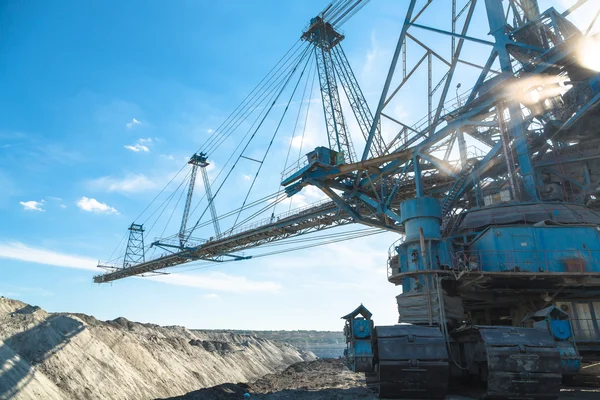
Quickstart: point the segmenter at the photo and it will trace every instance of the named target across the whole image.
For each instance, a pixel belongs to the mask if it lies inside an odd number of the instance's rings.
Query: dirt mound
[[[341,388],[342,389],[364,387],[364,379],[362,374],[356,374],[348,370],[341,359],[324,359],[305,363],[300,363],[292,365],[280,373],[267,375],[252,384],[253,391],[263,393],[300,389],[304,390],[327,389]]]
[[[200,340],[196,340],[194,339],[189,341],[189,344],[193,346],[202,346],[206,350],[210,352],[222,352],[227,353],[225,352],[243,351],[244,347],[248,346],[241,346],[227,342],[220,341]]]
[[[195,333],[181,327],[163,327],[151,324],[141,324],[122,318],[104,322],[83,314],[51,313],[12,299],[0,298],[0,400],[9,399],[147,399],[180,395],[199,388],[219,385],[228,382],[246,382],[282,370],[291,364],[306,360],[314,359],[314,355],[301,353],[291,346],[250,336]]]
[[[319,400],[366,399],[372,400],[377,398],[364,386],[364,379],[362,374],[356,374],[348,370],[340,359],[322,359],[314,361],[294,364],[280,373],[267,375],[251,384],[227,384],[195,391],[184,396],[176,397],[169,400],[222,400],[245,399],[244,394],[249,393],[250,399],[269,400],[302,400],[306,399]]]
[[[226,384],[199,390],[170,400],[223,400],[246,399],[245,394],[250,394],[249,400],[373,400],[378,398],[365,387],[363,374],[355,374],[348,370],[339,359],[323,359],[310,362],[299,363],[291,366],[280,373],[267,375],[251,384]],[[558,400],[598,400],[600,391],[597,384],[592,387],[564,387]],[[589,378],[598,374],[593,365],[584,367],[583,373]],[[474,398],[458,395],[448,395],[445,400],[474,400]]]
[[[203,389],[189,393],[185,395],[172,398],[165,400],[223,400],[244,399],[244,395],[249,394],[250,390],[250,386],[248,384],[240,383],[236,384],[229,383],[218,385],[214,387]]]

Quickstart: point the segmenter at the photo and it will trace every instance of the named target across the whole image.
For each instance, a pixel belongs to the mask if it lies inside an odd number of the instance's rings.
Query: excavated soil
[[[268,375],[250,384],[226,384],[199,390],[168,400],[222,400],[245,399],[244,394],[249,393],[250,399],[269,400],[374,400],[378,398],[365,387],[363,374],[355,374],[348,370],[340,359],[324,359],[292,365],[280,373]],[[584,369],[586,376],[576,383],[578,387],[565,387],[561,394],[560,400],[600,400],[600,366]],[[468,396],[449,395],[446,400],[473,400]]]
[[[308,399],[315,400],[376,399],[372,392],[365,388],[363,375],[354,373],[346,368],[341,359],[321,359],[314,361],[292,365],[280,373],[267,375],[251,384],[225,384],[192,392],[180,397],[175,397],[168,400],[222,400],[245,399],[244,394],[249,393],[251,399],[277,400]]]
[[[132,322],[122,318],[111,321],[100,321],[84,314],[51,313],[15,300],[0,297],[0,400],[14,399],[18,400],[49,399],[65,400],[104,399],[148,399],[181,395],[202,387],[209,387],[229,382],[247,382],[283,370],[289,365],[315,358],[313,354],[300,352],[292,346],[251,336],[205,331],[191,331],[182,327],[168,327]]]
[[[0,297],[0,400],[75,399],[152,399],[156,398],[216,400],[245,399],[248,392],[251,399],[276,400],[373,400],[377,398],[365,387],[363,375],[350,372],[339,359],[314,360],[314,355],[300,352],[289,345],[245,335],[204,331],[191,331],[182,327],[168,327],[132,322],[122,318],[111,321],[100,321],[84,314],[51,313],[15,300]],[[600,365],[584,367],[584,375],[574,382],[575,386],[563,389],[561,400],[579,399],[584,400],[600,399]],[[468,396],[448,396],[448,400],[469,400]]]

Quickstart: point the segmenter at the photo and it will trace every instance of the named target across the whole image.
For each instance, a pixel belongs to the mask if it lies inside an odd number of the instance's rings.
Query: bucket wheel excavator
[[[588,27],[573,23],[572,14],[591,4],[597,19],[600,8],[595,2],[577,1],[568,9],[543,8],[543,0],[472,0],[458,1],[409,0],[389,69],[377,105],[371,111],[343,50],[340,26],[367,2],[359,0],[336,0],[310,22],[301,36],[302,50],[290,57],[289,67],[282,67],[281,87],[287,87],[287,76],[305,72],[305,60],[314,59],[324,114],[328,145],[316,148],[284,171],[278,196],[292,197],[309,186],[320,190],[328,200],[239,228],[237,216],[231,229],[221,231],[217,223],[211,240],[194,241],[192,231],[203,224],[187,224],[192,199],[193,179],[188,192],[182,228],[171,240],[159,239],[150,245],[168,252],[156,258],[139,257],[117,267],[102,264],[109,271],[93,279],[99,284],[197,261],[221,262],[248,259],[239,252],[257,246],[352,223],[399,234],[399,240],[390,247],[387,268],[389,282],[402,289],[397,298],[399,321],[394,326],[376,326],[368,309],[363,304],[345,317],[346,357],[350,369],[365,373],[367,384],[383,398],[443,398],[462,382],[478,397],[493,399],[557,399],[562,380],[578,374],[582,363],[600,356],[600,55],[600,40],[593,32],[595,17]],[[205,171],[210,145],[190,160],[194,173],[201,166],[212,222],[219,220],[213,203],[222,187],[211,183]],[[411,103],[421,98],[428,114],[420,120],[412,119]],[[265,160],[245,155],[246,143],[238,157],[256,164],[259,173]],[[350,135],[347,108],[351,109],[359,135]],[[364,149],[357,153],[353,143],[364,141]],[[268,101],[279,100],[278,91]],[[250,206],[245,197],[242,208]]]

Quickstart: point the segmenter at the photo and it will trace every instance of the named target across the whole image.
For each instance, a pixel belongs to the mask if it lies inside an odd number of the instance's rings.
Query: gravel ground
[[[348,370],[339,359],[324,359],[315,361],[300,363],[290,366],[280,374],[270,374],[251,384],[225,384],[192,392],[183,396],[171,398],[170,400],[223,400],[244,399],[244,393],[250,393],[250,399],[269,400],[371,400],[378,398],[365,388],[363,374],[356,374]],[[560,400],[600,400],[600,364],[595,366],[588,366],[584,371],[586,376],[577,380],[576,387],[563,388]],[[472,400],[473,398],[463,396],[449,395],[446,400]]]

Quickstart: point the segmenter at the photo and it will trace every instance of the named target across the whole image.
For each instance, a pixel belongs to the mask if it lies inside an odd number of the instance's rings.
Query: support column
[[[420,159],[420,157],[416,156],[415,155],[413,159],[414,173],[414,179],[416,187],[416,196],[418,197],[422,197],[423,195],[423,188],[421,172]]]
[[[534,169],[532,165],[527,142],[526,133],[523,124],[522,114],[518,102],[509,99],[506,104],[510,119],[507,124],[507,129],[514,139],[521,174],[525,190],[530,200],[535,201],[539,200],[536,186]],[[502,0],[485,0],[490,30],[495,39],[495,48],[501,68],[503,74],[513,76],[513,71],[507,46],[510,41],[507,35],[508,27],[506,22]]]

